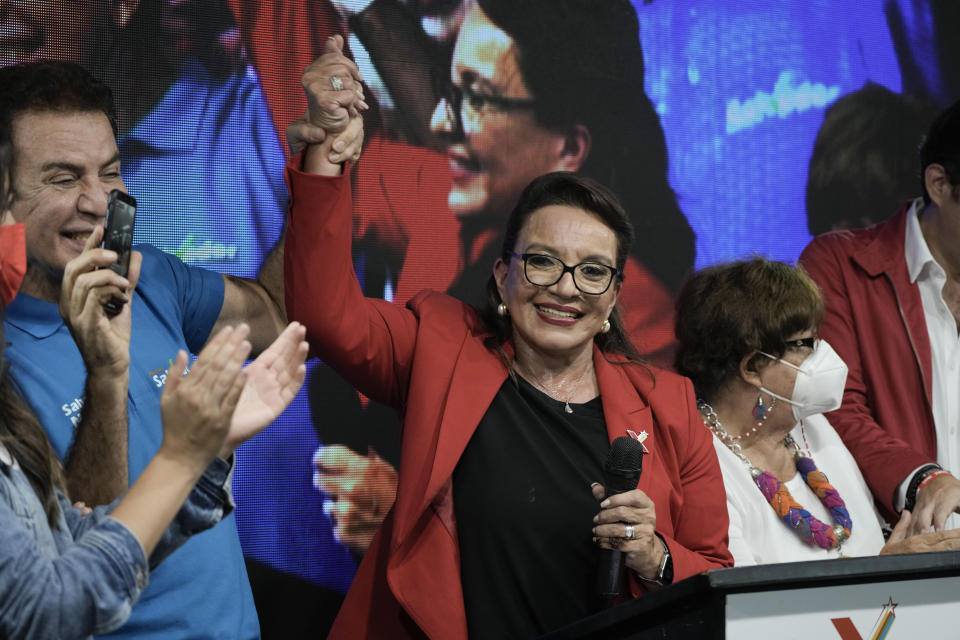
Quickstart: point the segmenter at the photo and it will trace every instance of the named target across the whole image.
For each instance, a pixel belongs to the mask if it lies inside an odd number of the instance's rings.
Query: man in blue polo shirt
[[[131,301],[131,313],[109,318],[100,305],[79,305],[76,301],[94,293],[77,288],[61,292],[64,266],[83,251],[87,237],[103,220],[109,191],[123,189],[113,104],[109,89],[75,64],[42,62],[0,69],[0,132],[13,142],[12,211],[15,220],[25,223],[29,263],[21,293],[6,310],[4,321],[10,345],[6,353],[18,382],[64,461],[72,497],[90,504],[105,503],[127,489],[159,447],[162,435],[159,403],[168,368],[179,347],[197,352],[218,327],[243,321],[251,326],[250,340],[256,353],[268,346],[284,327],[281,272],[277,250],[266,259],[257,281],[222,275],[185,265],[176,258],[143,244],[139,281],[132,296],[119,289],[113,293]],[[257,638],[259,627],[232,516],[209,531],[195,537],[154,572],[127,625],[110,637],[149,638]],[[60,315],[82,306],[99,315],[72,321],[98,324],[101,331],[71,334]],[[93,405],[86,401],[89,389],[124,388],[115,381],[127,377],[128,394]],[[118,366],[122,333],[130,333],[130,368]],[[75,341],[90,340],[91,335],[102,343],[83,352],[100,354],[84,363]]]

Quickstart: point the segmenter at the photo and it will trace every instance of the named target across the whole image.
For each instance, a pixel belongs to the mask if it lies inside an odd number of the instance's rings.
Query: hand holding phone
[[[109,267],[123,277],[127,277],[129,267],[136,209],[136,200],[131,196],[115,188],[109,195],[103,239],[101,247],[116,252],[118,256],[117,261]],[[104,304],[105,309],[110,316],[119,314],[122,309],[124,302],[118,298],[114,297]]]

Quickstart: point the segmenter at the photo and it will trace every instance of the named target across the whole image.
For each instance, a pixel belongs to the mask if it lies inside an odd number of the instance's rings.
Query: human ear
[[[562,145],[556,170],[573,172],[577,171],[585,164],[590,152],[592,144],[592,138],[588,128],[582,124],[572,125],[563,137]]]
[[[498,258],[493,268],[493,274],[501,300],[505,300],[505,283],[509,270],[509,265],[502,258]]]
[[[741,379],[748,384],[758,388],[762,386],[762,382],[759,373],[755,360],[757,352],[753,351],[746,355],[740,360],[738,373]]]
[[[924,171],[924,184],[932,202],[933,202],[939,207],[953,198],[954,186],[951,182],[945,168],[940,163],[931,163]]]

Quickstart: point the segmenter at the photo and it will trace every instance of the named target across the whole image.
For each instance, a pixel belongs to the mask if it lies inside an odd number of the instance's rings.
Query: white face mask
[[[760,389],[774,397],[790,404],[797,423],[806,417],[831,411],[840,408],[848,370],[846,364],[826,341],[819,340],[813,353],[798,366],[763,352],[758,353],[793,368],[798,371],[793,391],[792,398],[783,397],[761,386]]]

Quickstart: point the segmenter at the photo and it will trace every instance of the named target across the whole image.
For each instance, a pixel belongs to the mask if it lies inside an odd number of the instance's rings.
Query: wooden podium
[[[779,564],[716,570],[696,576],[599,613],[543,636],[544,640],[603,639],[716,639],[749,640],[754,638],[840,640],[911,640],[915,638],[960,638],[960,551]]]

